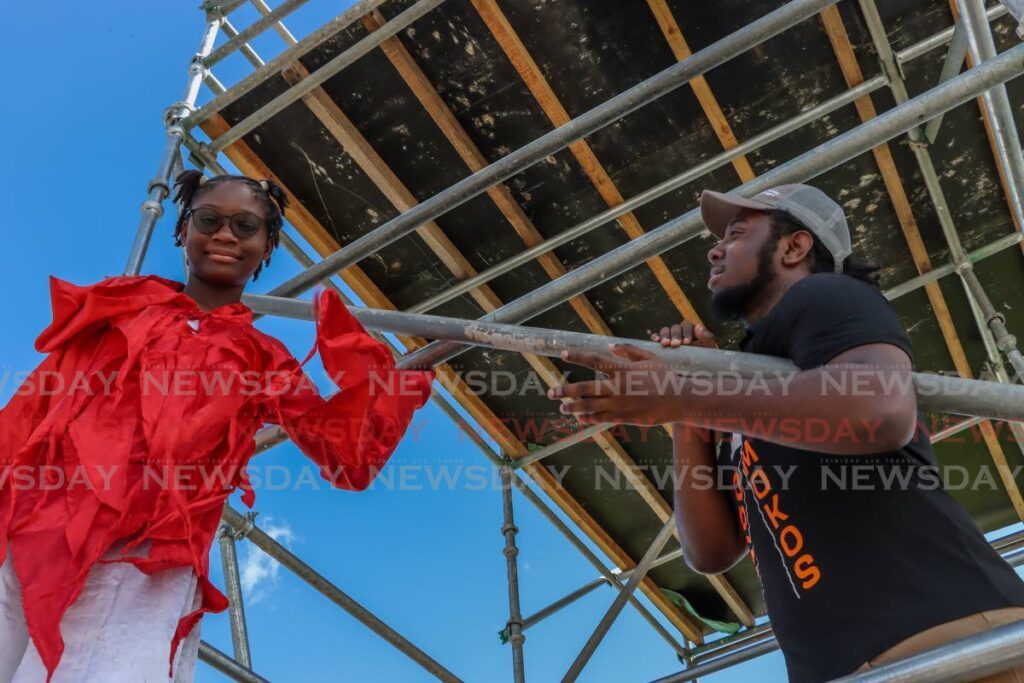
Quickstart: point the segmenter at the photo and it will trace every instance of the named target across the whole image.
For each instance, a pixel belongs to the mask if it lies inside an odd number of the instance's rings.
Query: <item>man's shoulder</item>
[[[816,273],[807,276],[792,285],[780,302],[780,309],[794,313],[807,310],[834,311],[858,305],[874,306],[879,305],[888,306],[888,302],[877,288],[866,282],[841,273]]]

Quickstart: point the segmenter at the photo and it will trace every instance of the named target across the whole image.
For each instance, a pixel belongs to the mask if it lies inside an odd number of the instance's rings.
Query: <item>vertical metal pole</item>
[[[618,616],[640,583],[646,576],[652,565],[672,535],[675,528],[675,519],[673,515],[662,528],[631,575],[625,587],[616,597],[609,609],[563,678],[563,683],[571,682],[576,680]]]
[[[1021,203],[1024,190],[1024,158],[1011,107],[1005,86],[1000,84],[987,91],[983,95],[988,120],[992,129],[998,163],[1003,169],[1011,206],[1019,229],[1024,230],[1024,208]],[[987,19],[983,0],[956,0],[960,13],[960,21],[966,30],[968,47],[975,64],[994,58],[996,54],[995,44]]]
[[[162,201],[170,194],[170,176],[179,154],[184,132],[180,122],[193,111],[200,87],[208,70],[202,63],[202,59],[210,53],[224,17],[217,10],[207,13],[207,25],[198,51],[193,57],[183,99],[169,107],[165,115],[166,139],[165,148],[155,176],[149,183],[147,199],[141,205],[141,221],[124,271],[125,275],[138,275],[156,223],[163,213]]]
[[[229,600],[229,614],[234,658],[246,667],[252,669],[251,654],[244,611],[244,607],[235,541],[235,531],[227,525],[221,525],[218,531],[218,538],[227,593]]]
[[[520,602],[517,563],[518,550],[515,543],[515,538],[518,530],[514,522],[512,491],[512,470],[506,466],[501,466],[500,471],[502,487],[503,513],[504,513],[502,531],[505,541],[504,554],[506,558],[509,606],[509,617],[506,629],[513,656],[513,678],[516,683],[525,683],[524,659],[524,647],[523,620],[520,607]]]
[[[977,306],[980,312],[979,321],[979,327],[986,342],[991,344],[999,352],[1006,356],[1017,375],[1017,382],[1024,382],[1024,358],[1017,346],[1016,337],[1010,333],[1005,324],[1005,316],[996,310],[971,267],[966,267],[959,270],[969,297]],[[998,353],[992,358],[993,363],[999,362]],[[990,333],[991,339],[986,333]]]

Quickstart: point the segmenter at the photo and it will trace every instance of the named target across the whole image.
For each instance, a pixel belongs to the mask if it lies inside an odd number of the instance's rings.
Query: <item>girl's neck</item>
[[[209,312],[221,306],[239,302],[245,285],[230,287],[212,285],[194,277],[190,277],[181,293],[193,299],[202,310]]]

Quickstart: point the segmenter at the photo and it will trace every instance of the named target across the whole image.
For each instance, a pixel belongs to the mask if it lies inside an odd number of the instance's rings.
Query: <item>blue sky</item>
[[[139,208],[163,147],[162,111],[182,94],[189,58],[198,45],[203,18],[191,3],[155,3],[124,0],[90,4],[53,0],[45,3],[0,3],[0,23],[10,28],[0,46],[7,73],[7,106],[0,108],[7,151],[0,169],[6,215],[6,248],[0,282],[8,309],[0,370],[27,370],[42,360],[32,342],[50,320],[47,279],[51,274],[82,285],[122,272],[138,222]],[[270,482],[257,490],[258,523],[350,595],[466,681],[509,680],[512,654],[495,636],[507,618],[500,494],[487,461],[438,409],[429,404],[392,460],[407,465],[405,481],[387,479],[362,494],[334,491],[318,479],[315,485],[294,485],[306,460],[290,443],[257,457],[251,469]],[[255,670],[274,681],[414,681],[433,679],[340,609],[244,542],[240,549]],[[595,571],[527,501],[516,495],[522,605],[526,615],[596,577]],[[627,607],[585,670],[582,681],[647,681],[679,670],[675,656],[633,609]],[[614,594],[605,587],[526,633],[527,677],[541,682],[560,678],[611,602]],[[181,279],[181,257],[171,240],[172,216],[159,222],[142,272]],[[778,653],[704,679],[717,682],[786,680]],[[313,342],[309,323],[263,319],[257,325],[279,338],[301,359]],[[348,4],[315,0],[286,23],[301,37]],[[249,291],[264,292],[299,271],[283,251]],[[228,621],[223,613],[203,620],[204,639],[230,652]],[[454,485],[432,486],[420,465],[447,463]],[[234,56],[215,70],[227,84],[239,79],[248,66]],[[272,33],[254,42],[258,51],[270,58],[284,46]],[[200,663],[197,681],[219,681],[225,678]],[[256,13],[248,8],[232,16],[241,27],[252,21]],[[216,546],[212,558],[214,582],[223,586]],[[15,387],[4,382],[0,399],[5,404]]]

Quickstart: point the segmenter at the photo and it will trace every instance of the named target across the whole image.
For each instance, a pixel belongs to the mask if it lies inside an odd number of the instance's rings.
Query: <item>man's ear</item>
[[[274,247],[273,243],[268,237],[265,250],[262,257],[261,261],[266,261],[271,255],[273,251]]]
[[[789,267],[794,267],[807,258],[813,248],[814,242],[812,235],[808,232],[804,230],[799,230],[787,236],[785,240],[785,249],[782,256],[782,265]]]

